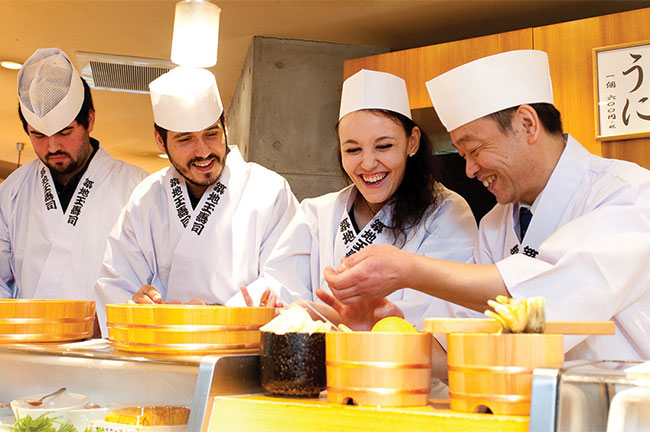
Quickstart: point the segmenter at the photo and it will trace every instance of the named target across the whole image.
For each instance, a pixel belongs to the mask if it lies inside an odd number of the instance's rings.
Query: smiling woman
[[[342,167],[359,192],[356,196],[353,206],[353,223],[362,228],[390,201],[400,204],[394,207],[391,224],[387,228],[391,231],[396,242],[405,242],[407,228],[418,224],[428,209],[433,211],[442,191],[435,186],[439,180],[440,173],[427,136],[422,133],[412,120],[402,114],[388,110],[364,109],[349,113],[342,117],[337,126],[340,145]]]
[[[331,295],[323,276],[324,268],[338,265],[341,259],[373,244],[393,244],[405,250],[424,255],[464,262],[470,260],[477,227],[469,206],[462,198],[438,183],[440,172],[427,137],[412,120],[405,82],[401,78],[387,73],[363,70],[344,81],[342,94],[340,116],[337,126],[342,168],[353,184],[338,192],[303,201],[296,215],[278,242],[264,268],[263,277],[249,286],[249,290],[272,289],[286,303],[300,299],[314,302],[314,306],[335,323],[343,322],[354,330],[369,330],[375,322],[386,316],[402,316],[421,329],[425,316],[451,316],[451,305],[408,289],[399,290],[389,297],[345,307]]]

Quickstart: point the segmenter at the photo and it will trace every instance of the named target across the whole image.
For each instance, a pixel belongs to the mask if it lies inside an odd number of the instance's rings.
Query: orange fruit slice
[[[399,317],[392,316],[390,317],[386,317],[380,320],[372,327],[371,332],[393,332],[414,333],[418,332],[413,325],[404,319]]]

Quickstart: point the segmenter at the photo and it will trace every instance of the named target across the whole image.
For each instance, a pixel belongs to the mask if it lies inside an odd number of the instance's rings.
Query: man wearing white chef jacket
[[[94,299],[93,288],[102,265],[103,251],[108,234],[135,185],[147,175],[143,170],[112,158],[90,134],[94,127],[95,113],[89,87],[80,77],[65,53],[56,48],[38,49],[24,64],[18,74],[19,114],[38,158],[18,168],[0,186],[0,298],[35,298]]]
[[[466,160],[466,174],[477,179],[496,196],[498,205],[480,221],[479,238],[474,255],[477,264],[460,264],[413,255],[387,246],[368,248],[342,262],[337,270],[327,269],[326,279],[335,295],[346,302],[386,295],[402,286],[409,286],[478,311],[486,310],[486,300],[502,295],[517,297],[545,296],[547,320],[615,320],[616,336],[566,336],[565,341],[566,359],[585,358],[650,359],[650,172],[632,163],[602,158],[591,154],[568,134],[563,134],[559,112],[554,108],[547,53],[541,51],[525,50],[508,52],[480,59],[454,69],[426,83],[435,108],[459,152]]]
[[[258,278],[262,267],[272,248],[295,212],[297,203],[286,180],[279,175],[256,164],[244,162],[236,146],[227,146],[223,109],[214,75],[207,70],[179,67],[161,76],[150,84],[156,142],[161,151],[166,152],[172,165],[148,177],[136,189],[108,239],[103,272],[96,286],[100,322],[104,324],[105,304],[125,302],[131,299],[137,303],[184,302],[196,300],[210,304],[224,304],[245,285]]]

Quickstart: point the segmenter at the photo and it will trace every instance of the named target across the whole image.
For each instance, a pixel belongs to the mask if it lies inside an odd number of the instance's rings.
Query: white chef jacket
[[[104,247],[109,232],[133,189],[147,174],[144,170],[112,158],[103,148],[99,147],[82,177],[64,215],[49,169],[38,159],[21,166],[0,185],[0,298],[49,298],[94,300],[93,288],[102,265]]]
[[[100,324],[106,326],[105,304],[124,303],[145,284],[153,285],[166,301],[200,299],[208,303],[224,303],[239,291],[240,285],[246,285],[258,278],[274,244],[295,213],[297,202],[285,178],[261,166],[243,161],[237,147],[232,146],[227,156],[225,166],[217,182],[205,191],[196,208],[192,209],[185,180],[173,166],[148,176],[135,190],[108,239],[102,272],[96,286]]]
[[[384,206],[359,233],[355,233],[350,220],[349,213],[358,192],[353,184],[338,192],[311,199],[306,199],[301,203],[296,215],[280,239],[264,268],[264,276],[248,288],[257,294],[267,287],[279,294],[283,301],[291,302],[301,298],[321,302],[314,293],[319,287],[330,293],[322,272],[326,266],[336,267],[344,256],[348,256],[370,244],[393,244],[393,237],[385,227],[391,223],[391,205]],[[471,261],[477,233],[476,223],[469,206],[458,194],[439,185],[442,199],[437,208],[427,214],[417,226],[407,231],[408,239],[401,249],[406,251],[440,259],[467,262]],[[424,318],[436,316],[448,317],[453,315],[448,303],[409,288],[399,290],[386,297],[404,311],[405,319],[422,329]]]
[[[546,186],[533,204],[533,217],[521,243],[516,235],[518,204],[498,205],[481,220],[475,258],[477,263],[496,264],[508,290],[513,297],[546,296],[546,315],[548,320],[588,321],[615,320],[616,336],[565,336],[566,359],[650,359],[650,172],[630,162],[602,158],[591,154],[567,134],[565,149]]]

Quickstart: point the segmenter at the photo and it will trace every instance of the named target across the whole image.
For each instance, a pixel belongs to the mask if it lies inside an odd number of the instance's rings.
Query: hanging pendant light
[[[171,59],[176,65],[202,68],[214,66],[217,60],[218,39],[220,8],[207,0],[186,0],[176,4],[173,32]]]

